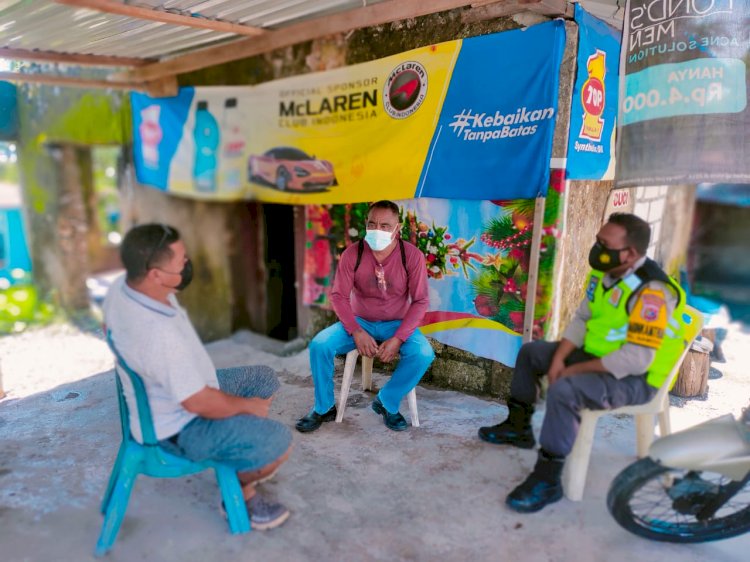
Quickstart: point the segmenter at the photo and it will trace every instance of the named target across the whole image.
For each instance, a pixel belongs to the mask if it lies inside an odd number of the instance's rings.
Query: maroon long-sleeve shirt
[[[387,286],[385,292],[379,287],[376,272],[377,262],[369,245],[365,243],[359,268],[354,272],[357,256],[358,244],[353,244],[343,252],[336,274],[331,299],[334,310],[347,332],[351,334],[361,328],[355,317],[360,317],[369,321],[403,320],[395,334],[402,342],[407,340],[418,326],[427,311],[429,304],[427,274],[424,256],[421,251],[409,242],[404,242],[406,264],[409,274],[407,295],[407,275],[402,262],[401,252],[398,244],[388,257],[382,262]]]

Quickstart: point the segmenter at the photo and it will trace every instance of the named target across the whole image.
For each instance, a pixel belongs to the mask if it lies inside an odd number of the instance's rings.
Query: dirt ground
[[[683,562],[748,560],[750,534],[721,542],[687,546],[645,541],[621,529],[607,513],[605,499],[609,483],[620,470],[634,460],[635,434],[632,419],[607,416],[600,421],[583,502],[563,500],[534,515],[519,515],[504,508],[504,496],[528,473],[536,453],[488,445],[476,438],[477,427],[499,421],[507,410],[501,403],[454,392],[420,387],[417,391],[421,426],[402,433],[390,432],[368,407],[373,395],[361,392],[357,374],[343,424],[330,423],[311,435],[295,433],[293,457],[263,490],[289,506],[293,516],[279,529],[232,537],[218,510],[219,494],[211,472],[176,480],[139,478],[110,560],[200,561],[407,560],[650,561],[679,560]],[[0,402],[0,559],[4,561],[89,561],[102,523],[98,507],[120,440],[111,357],[102,339],[63,324],[0,339],[0,355],[7,397]],[[264,363],[276,368],[283,383],[270,415],[290,425],[312,405],[312,386],[306,352],[284,358],[261,350],[270,348],[263,339],[244,332],[208,346],[217,367]],[[738,414],[750,395],[750,380],[745,370],[750,361],[750,332],[735,324],[725,344],[726,364],[715,365],[722,375],[711,381],[707,400],[674,401],[672,416],[675,431],[724,413]],[[533,420],[538,431],[543,413],[541,407]],[[375,385],[384,381],[376,372]]]

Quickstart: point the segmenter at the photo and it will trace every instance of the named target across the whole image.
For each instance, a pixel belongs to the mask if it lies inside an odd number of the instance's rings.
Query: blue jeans
[[[345,354],[356,348],[353,337],[347,333],[340,321],[315,335],[309,346],[311,367],[315,391],[315,402],[314,411],[320,414],[326,413],[335,404],[333,376],[334,372],[334,356]],[[398,413],[401,400],[416,386],[434,359],[434,351],[424,335],[417,328],[410,337],[401,345],[399,363],[391,378],[378,393],[378,397],[387,411],[391,413]],[[394,336],[402,321],[400,320],[372,322],[357,317],[360,326],[378,342],[384,341]]]
[[[213,460],[229,465],[241,472],[255,471],[276,461],[289,449],[292,439],[289,429],[283,424],[275,420],[249,415],[237,415],[223,419],[193,418],[176,436],[176,443],[168,439],[160,441],[160,445],[170,452],[198,462]],[[229,394],[249,398],[269,398],[281,387],[275,372],[269,366],[245,366],[217,370],[217,377],[221,390]]]

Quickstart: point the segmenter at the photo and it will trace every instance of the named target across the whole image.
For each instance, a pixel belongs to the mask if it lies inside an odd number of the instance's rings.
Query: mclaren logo
[[[409,61],[401,64],[392,71],[388,77],[384,86],[383,99],[384,108],[390,116],[396,119],[404,119],[416,112],[423,102],[426,96],[428,81],[427,72],[423,65],[414,61]]]

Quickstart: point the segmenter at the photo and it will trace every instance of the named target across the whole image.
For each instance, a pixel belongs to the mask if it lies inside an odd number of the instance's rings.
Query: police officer
[[[585,297],[560,342],[535,341],[522,346],[518,356],[511,385],[508,419],[497,425],[479,428],[479,438],[490,443],[511,445],[522,448],[534,448],[535,441],[530,422],[539,392],[541,376],[547,375],[549,383],[537,462],[531,474],[507,496],[506,504],[517,512],[535,512],[562,497],[561,473],[564,461],[574,444],[580,420],[580,409],[610,409],[649,402],[666,378],[682,350],[684,292],[654,261],[646,257],[650,236],[649,224],[633,214],[614,213],[599,232],[588,257],[592,270],[587,279]]]

